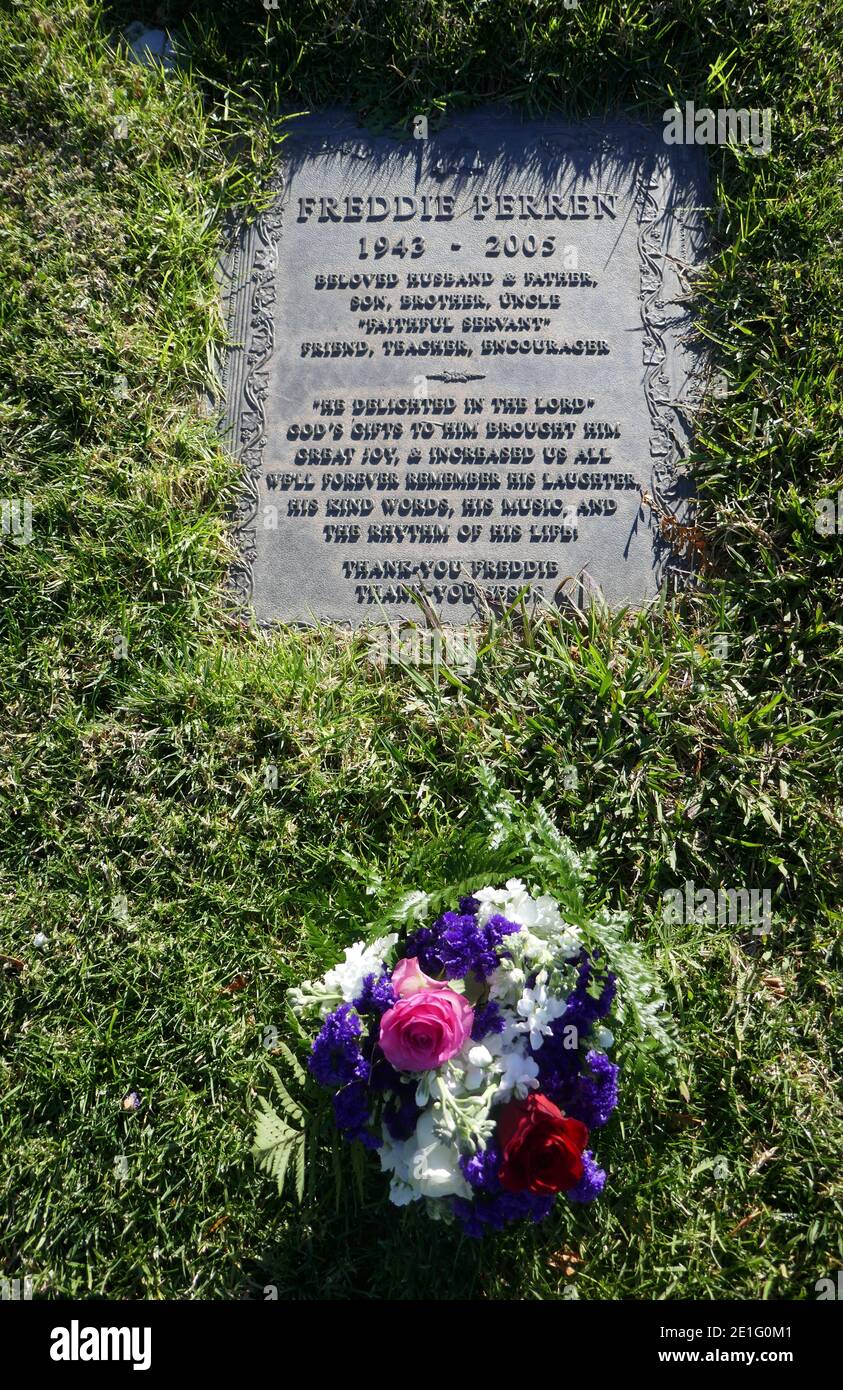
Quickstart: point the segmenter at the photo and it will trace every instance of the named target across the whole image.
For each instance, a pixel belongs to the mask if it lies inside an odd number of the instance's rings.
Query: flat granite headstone
[[[660,132],[629,122],[528,121],[487,109],[453,120],[443,133],[405,142],[367,133],[341,112],[290,121],[272,208],[235,237],[222,269],[231,342],[223,374],[229,439],[243,461],[244,490],[234,521],[239,552],[233,585],[259,621],[365,623],[421,615],[412,594],[423,594],[443,622],[461,624],[514,600],[526,586],[552,604],[586,603],[600,593],[610,605],[641,604],[656,594],[677,558],[665,545],[662,517],[679,516],[690,489],[683,462],[704,362],[693,334],[688,273],[700,264],[704,246],[705,170],[698,148],[665,145]]]

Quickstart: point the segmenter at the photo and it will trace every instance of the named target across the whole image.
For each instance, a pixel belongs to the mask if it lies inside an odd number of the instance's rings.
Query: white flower
[[[538,1086],[538,1065],[529,1053],[523,1023],[509,1010],[504,1007],[501,1011],[504,1022],[503,1032],[487,1035],[481,1044],[472,1044],[457,1058],[453,1059],[447,1068],[449,1088],[455,1096],[473,1096],[485,1089],[487,1108],[516,1096],[520,1098]],[[481,1130],[479,1114],[476,1127]]]
[[[369,974],[380,975],[385,956],[398,939],[398,933],[391,933],[371,943],[358,942],[345,950],[343,961],[331,968],[322,979],[315,982],[306,981],[300,988],[291,989],[287,996],[295,1014],[306,1014],[314,1011],[324,1018],[341,1002],[352,1003],[361,993],[364,981]]]
[[[553,945],[555,957],[570,960],[578,955],[582,945],[580,933],[576,927],[563,921],[558,928],[554,929],[549,938]]]
[[[459,1149],[436,1135],[433,1108],[429,1107],[419,1118],[415,1136],[415,1151],[412,1158],[412,1182],[422,1196],[439,1197],[451,1195],[471,1197],[471,1190],[459,1166]]]
[[[516,964],[514,960],[504,959],[491,975],[489,981],[490,999],[502,1004],[514,1005],[520,995],[526,980],[526,974],[522,968]]]
[[[370,974],[380,975],[385,954],[398,941],[398,933],[392,933],[369,944],[358,942],[348,948],[345,952],[343,961],[328,971],[324,978],[325,987],[332,993],[339,993],[345,1002],[351,1003],[361,992],[365,978]]]
[[[546,939],[524,928],[520,934],[519,950],[522,957],[532,967],[542,967],[552,965],[556,954],[551,943]]]
[[[421,1199],[422,1194],[417,1190],[397,1177],[393,1177],[390,1182],[389,1195],[390,1201],[397,1206],[404,1206]]]
[[[580,947],[579,930],[562,919],[558,902],[551,895],[540,895],[534,899],[520,879],[509,879],[503,889],[488,886],[477,890],[472,894],[479,902],[478,923],[484,926],[492,915],[499,914],[521,925],[521,931],[507,939],[507,949],[511,950],[515,959],[532,967],[549,966],[560,960],[575,955]]]
[[[500,1059],[501,1077],[499,1085],[493,1099],[493,1104],[514,1097],[523,1098],[529,1090],[538,1088],[539,1067],[534,1058],[525,1050],[517,1049],[503,1054]]]
[[[469,1048],[464,1058],[465,1066],[463,1077],[463,1084],[466,1091],[479,1091],[488,1081],[488,1070],[493,1062],[492,1054],[484,1044],[475,1044]]]
[[[502,1009],[505,1025],[501,1034],[489,1035],[484,1041],[485,1047],[493,1055],[489,1073],[498,1079],[498,1085],[490,1103],[494,1105],[514,1097],[523,1098],[529,1090],[537,1088],[539,1068],[535,1060],[529,1053],[523,1031],[518,1031],[524,1027],[508,1009]]]
[[[525,989],[516,1006],[516,1012],[523,1021],[520,1027],[529,1032],[530,1044],[534,1051],[542,1045],[544,1036],[550,1033],[552,1022],[564,1013],[566,1006],[566,999],[547,993],[547,971],[541,970],[536,978],[536,982],[532,989]]]
[[[412,1141],[395,1141],[384,1124],[382,1131],[382,1144],[378,1151],[378,1155],[382,1171],[392,1173],[390,1188],[390,1200],[397,1205],[404,1205],[421,1197],[421,1193],[413,1189],[411,1181],[411,1160],[413,1149]]]
[[[477,915],[479,926],[485,926],[490,917],[498,913],[507,916],[505,909],[521,899],[526,893],[525,885],[519,879],[509,879],[504,889],[489,886],[476,890],[472,895],[480,904]]]
[[[394,1142],[385,1127],[383,1133],[383,1144],[378,1153],[383,1171],[391,1171],[390,1200],[396,1205],[405,1205],[422,1197],[435,1198],[452,1195],[471,1197],[471,1190],[459,1166],[460,1151],[455,1145],[437,1134],[434,1109],[431,1105],[420,1115],[414,1135],[404,1142]]]

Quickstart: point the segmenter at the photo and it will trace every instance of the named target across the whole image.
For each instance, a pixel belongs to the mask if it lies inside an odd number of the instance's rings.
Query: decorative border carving
[[[655,193],[660,187],[657,177],[642,181],[640,192],[638,247],[639,252],[641,317],[644,333],[643,339],[644,393],[651,421],[650,452],[652,460],[667,460],[662,463],[654,462],[651,477],[655,497],[659,500],[663,489],[673,481],[675,460],[671,433],[672,415],[669,394],[670,383],[664,371],[667,349],[662,331],[666,325],[660,313],[664,274],[663,213]]]
[[[638,238],[641,314],[643,338],[644,391],[651,422],[650,453],[652,462],[650,483],[652,497],[660,509],[673,516],[680,473],[677,466],[690,437],[683,401],[672,395],[670,380],[665,370],[668,354],[665,333],[675,320],[666,314],[663,292],[671,229],[666,210],[659,202],[660,179],[655,174],[642,178],[639,188]],[[656,528],[653,538],[658,580],[681,584],[691,572],[688,563],[669,547]],[[678,227],[681,258],[686,261],[689,227],[679,217],[680,213],[704,214],[705,208],[695,206],[672,209]],[[690,382],[692,374],[688,370],[685,383]]]
[[[277,297],[277,249],[283,226],[283,174],[278,170],[270,185],[272,202],[249,227],[239,233],[225,256],[224,277],[229,283],[227,323],[228,344],[221,378],[226,399],[222,425],[230,438],[242,468],[241,490],[229,516],[233,524],[232,540],[238,555],[227,580],[236,607],[245,614],[249,610],[254,590],[254,565],[256,557],[256,524],[263,453],[266,442],[266,403],[269,387],[269,364],[275,348],[275,324]]]

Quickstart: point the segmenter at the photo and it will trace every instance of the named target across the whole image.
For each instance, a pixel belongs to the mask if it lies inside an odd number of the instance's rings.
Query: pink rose
[[[437,1068],[461,1050],[471,1033],[474,1015],[473,1009],[461,995],[447,987],[423,989],[401,999],[382,1015],[379,1040],[387,1060],[399,1071],[420,1072]]]
[[[403,998],[423,990],[441,990],[450,988],[446,982],[437,981],[428,976],[420,969],[417,958],[404,958],[397,962],[392,972],[392,986],[394,991],[399,997]]]

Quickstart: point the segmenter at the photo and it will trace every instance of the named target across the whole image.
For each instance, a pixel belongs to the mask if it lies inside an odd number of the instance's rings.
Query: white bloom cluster
[[[379,976],[383,969],[385,958],[399,938],[397,933],[391,933],[371,943],[357,942],[346,950],[342,961],[328,971],[321,980],[314,982],[306,981],[301,987],[290,990],[287,997],[294,1011],[299,1014],[317,1012],[323,1018],[342,1002],[351,1003],[360,995],[366,977],[371,974]]]
[[[419,1117],[415,1132],[406,1142],[394,1142],[384,1128],[384,1142],[379,1152],[382,1171],[391,1172],[390,1199],[395,1205],[402,1206],[423,1197],[470,1196],[470,1188],[459,1166],[460,1150],[451,1139],[444,1139],[436,1133],[436,1117],[432,1104]]]
[[[523,963],[532,967],[549,966],[576,955],[580,947],[580,938],[576,927],[563,920],[557,900],[549,895],[543,895],[533,898],[520,879],[509,879],[503,889],[489,887],[480,889],[473,895],[481,904],[478,914],[479,925],[484,925],[492,915],[499,914],[521,925],[521,932],[508,940],[508,946],[514,947],[514,955]]]
[[[547,1033],[549,1024],[563,1011],[554,1012],[555,999],[570,992],[565,983],[573,987],[573,969],[569,963],[576,958],[582,942],[577,928],[563,919],[557,901],[548,895],[532,897],[521,880],[511,878],[503,889],[485,888],[473,894],[481,904],[477,919],[483,924],[496,913],[521,924],[521,930],[507,938],[508,956],[494,973],[490,983],[491,998],[514,1009],[522,1021],[522,1027],[531,1033],[531,1042],[534,1049],[539,1045],[538,1037]],[[538,969],[540,973],[532,990],[525,989],[527,978]],[[551,984],[552,998],[547,988]]]

